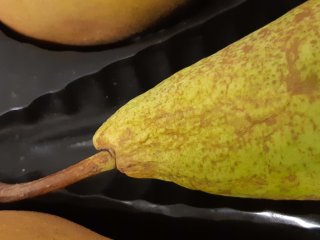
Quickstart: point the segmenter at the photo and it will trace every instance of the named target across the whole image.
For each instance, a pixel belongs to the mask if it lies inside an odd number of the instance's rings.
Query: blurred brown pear
[[[36,212],[24,211],[0,211],[0,239],[3,240],[50,240],[48,239],[57,240],[105,240],[109,239],[98,234],[77,224],[63,218],[48,214]]]
[[[121,40],[140,32],[148,28],[180,6],[189,0],[123,0],[119,1],[111,0],[94,0],[88,1],[66,0],[42,1],[44,0],[0,0],[0,20],[6,25],[18,32],[32,38],[49,42],[71,45],[91,45],[111,43]]]

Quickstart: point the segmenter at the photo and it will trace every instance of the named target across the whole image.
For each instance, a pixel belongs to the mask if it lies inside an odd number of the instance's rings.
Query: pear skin
[[[46,193],[115,167],[127,175],[136,178],[153,178],[173,182],[187,188],[225,196],[280,200],[320,200],[320,194],[320,98],[320,2],[316,0],[309,0],[268,25],[216,53],[173,75],[152,89],[130,101],[109,118],[97,131],[93,139],[94,144],[99,153],[70,168],[30,183],[12,185],[4,184],[0,185],[0,202],[16,201]]]
[[[49,42],[70,45],[83,46],[113,43],[138,33],[152,26],[165,17],[172,13],[178,8],[184,5],[189,0],[123,0],[119,1],[113,0],[92,0],[88,1],[68,0],[56,0],[52,1],[34,0],[0,0],[0,21],[14,30],[24,35],[32,38]]]
[[[37,212],[25,211],[15,211],[11,210],[9,211],[0,211],[0,233],[1,239],[6,240],[42,240],[46,239],[59,240],[107,240],[109,239],[77,224],[63,218],[49,214]]]
[[[174,182],[182,186],[215,194],[241,197],[275,199],[320,199],[320,114],[320,1],[310,0],[279,19],[215,54],[177,73],[146,93],[132,100],[107,120],[94,136],[94,143],[97,149],[111,148],[115,151],[117,168],[129,176],[137,178],[154,178]]]

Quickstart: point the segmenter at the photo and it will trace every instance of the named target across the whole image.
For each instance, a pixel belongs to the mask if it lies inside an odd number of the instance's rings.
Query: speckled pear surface
[[[132,100],[114,114],[95,134],[94,143],[97,149],[112,149],[115,154],[117,168],[129,176],[140,178],[155,178],[174,182],[182,186],[215,194],[243,197],[275,199],[320,199],[320,16],[320,0],[310,0],[270,24],[213,55],[177,73],[146,93]]]
[[[137,97],[122,107],[101,126],[94,136],[93,141],[98,153],[72,166],[58,172],[30,182],[17,184],[0,183],[0,203],[11,202],[42,195],[67,186],[88,177],[116,168],[129,176],[139,178],[152,178],[170,181],[187,188],[225,196],[271,199],[304,200],[320,200],[320,4],[320,0],[309,0],[279,19],[211,56],[177,73],[149,91]]]

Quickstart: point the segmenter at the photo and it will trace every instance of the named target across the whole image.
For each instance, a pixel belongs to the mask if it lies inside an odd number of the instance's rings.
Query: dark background
[[[2,154],[0,161],[0,180],[7,182],[20,182],[35,179],[64,168],[94,153],[91,138],[95,131],[105,119],[129,100],[147,90],[177,71],[215,52],[275,19],[303,1],[293,0],[237,0],[222,1],[200,1],[190,9],[186,9],[176,17],[141,35],[115,45],[86,49],[77,49],[64,46],[56,47],[26,39],[3,27],[0,33],[0,113],[0,150]],[[117,239],[266,239],[272,238],[299,239],[318,239],[320,235],[320,206],[318,202],[300,201],[274,201],[228,198],[185,189],[174,184],[155,180],[141,180],[129,178],[116,171],[112,171],[83,181],[68,188],[48,195],[17,203],[0,205],[0,209],[21,209],[48,212],[70,219],[107,236]]]

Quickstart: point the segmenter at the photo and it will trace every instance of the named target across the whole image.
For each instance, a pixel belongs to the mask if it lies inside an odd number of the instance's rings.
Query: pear
[[[22,34],[32,38],[49,42],[70,45],[83,46],[113,43],[138,33],[152,26],[157,23],[165,17],[173,13],[177,9],[185,4],[189,0],[123,0],[119,1],[113,0],[92,0],[88,1],[68,0],[56,0],[52,1],[34,0],[0,0],[0,21],[14,30]]]
[[[0,201],[7,202],[32,197],[58,189],[92,175],[115,168],[129,176],[136,178],[151,178],[170,181],[187,188],[225,196],[266,199],[307,200],[320,200],[320,100],[320,2],[316,0],[309,0],[273,22],[207,58],[203,59],[168,78],[152,89],[130,101],[109,118],[97,131],[93,139],[94,144],[99,153],[63,171],[32,182],[14,185],[1,184],[0,189]]]
[[[27,211],[20,211],[6,210],[4,211],[0,211],[0,233],[1,239],[6,240],[42,240],[46,239],[63,240],[105,240],[110,239],[98,234],[77,224],[63,218],[49,214],[37,212]]]

